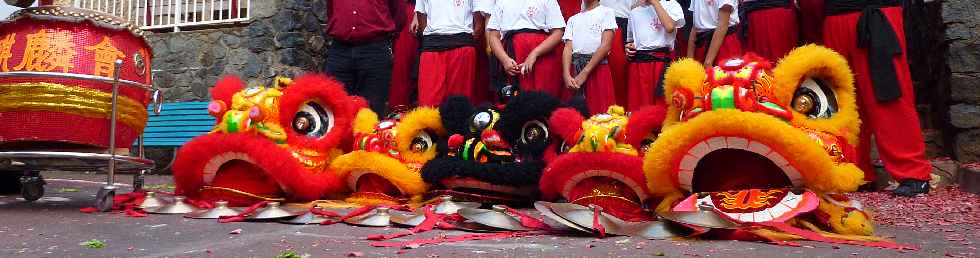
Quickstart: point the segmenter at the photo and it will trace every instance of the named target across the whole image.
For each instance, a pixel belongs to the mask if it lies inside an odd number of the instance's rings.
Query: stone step
[[[980,194],[980,163],[972,163],[960,166],[958,178],[958,182],[960,187],[963,191],[970,192],[976,194]]]

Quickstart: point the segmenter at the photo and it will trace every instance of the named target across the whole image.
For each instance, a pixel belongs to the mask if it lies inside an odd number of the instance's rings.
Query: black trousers
[[[371,109],[380,115],[385,114],[390,85],[393,61],[391,40],[379,40],[374,42],[354,44],[334,41],[328,49],[325,65],[325,72],[344,84],[348,93],[363,97],[368,101]]]

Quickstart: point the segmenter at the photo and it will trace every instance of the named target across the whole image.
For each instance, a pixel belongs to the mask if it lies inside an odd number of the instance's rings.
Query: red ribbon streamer
[[[594,212],[593,219],[593,228],[598,231],[599,235],[599,238],[604,238],[605,236],[605,228],[601,224],[599,221],[599,217],[601,213],[597,210]]]
[[[474,240],[481,240],[502,239],[516,237],[521,237],[539,235],[545,234],[545,232],[535,231],[525,231],[521,232],[508,232],[479,234],[470,234],[447,237],[439,237],[428,239],[418,239],[409,241],[397,242],[372,242],[371,245],[375,247],[405,247],[415,245],[419,246],[446,243]]]
[[[507,212],[517,216],[523,226],[534,229],[548,231],[553,231],[553,228],[540,219],[531,216],[509,207],[506,206]]]
[[[232,216],[223,216],[219,217],[219,222],[222,223],[238,222],[245,221],[246,217],[254,213],[259,209],[266,206],[269,203],[266,201],[262,201],[248,207],[242,212],[236,215]]]

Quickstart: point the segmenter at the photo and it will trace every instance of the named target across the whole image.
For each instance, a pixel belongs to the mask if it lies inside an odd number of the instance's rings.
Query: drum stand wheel
[[[114,198],[116,187],[114,186],[104,186],[97,192],[95,206],[100,212],[106,212],[111,210],[113,206]]]
[[[41,176],[39,171],[35,171],[29,170],[20,178],[21,186],[21,194],[25,201],[29,202],[33,202],[43,197],[44,193],[44,188],[45,182]]]
[[[132,185],[133,189],[132,191],[134,192],[138,192],[143,191],[143,189],[145,182],[145,176],[146,170],[141,170],[133,176],[133,181]]]

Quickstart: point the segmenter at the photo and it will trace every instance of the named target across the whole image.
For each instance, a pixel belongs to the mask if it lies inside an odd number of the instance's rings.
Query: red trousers
[[[748,34],[745,40],[746,51],[751,51],[764,58],[773,62],[777,61],[788,53],[797,46],[799,38],[799,24],[795,10],[789,7],[777,7],[754,11],[748,14]]]
[[[869,72],[867,51],[856,46],[856,26],[860,12],[825,17],[824,23],[823,38],[825,44],[847,58],[855,75],[859,111],[862,120],[858,150],[858,164],[865,172],[867,180],[873,180],[875,174],[870,162],[870,136],[875,135],[878,151],[887,171],[889,171],[894,179],[900,181],[906,179],[930,180],[931,164],[926,160],[925,147],[915,106],[915,100],[906,53],[894,56],[894,67],[898,77],[902,96],[897,100],[881,103],[877,101]],[[896,34],[902,49],[906,49],[905,37],[901,7],[881,8]]]
[[[616,96],[614,104],[619,103],[627,103],[626,95],[628,80],[628,60],[625,51],[624,39],[625,35],[622,34],[623,30],[618,28],[615,32],[611,49],[607,58],[613,82],[615,95]]]
[[[683,33],[679,32],[676,35],[674,50],[674,54],[678,59],[687,57],[687,45],[689,39],[689,35],[684,35]],[[678,31],[680,30],[679,28]]]
[[[563,16],[565,21],[566,21],[572,16],[580,12],[582,5],[582,0],[558,0],[559,5]]]
[[[823,35],[822,30],[824,15],[824,6],[823,4],[824,0],[798,0],[800,20],[801,30],[800,34],[804,42],[821,44]]]
[[[611,68],[608,64],[600,64],[592,70],[583,86],[586,103],[590,113],[595,114],[605,113],[609,106],[615,105],[616,101],[616,96],[614,90]]]
[[[402,30],[398,35],[393,44],[393,62],[391,82],[388,103],[389,107],[394,107],[400,105],[411,105],[411,93],[417,86],[417,80],[413,79],[411,69],[415,68],[415,61],[419,54],[418,51],[419,41],[415,34],[410,32],[410,26],[403,26]],[[409,17],[405,24],[409,24],[414,14],[414,5],[410,4],[405,9],[406,17]]]
[[[489,61],[490,56],[489,53],[488,43],[485,37],[481,37],[476,41],[478,45],[475,52],[476,56],[475,67],[475,80],[472,89],[473,91],[471,100],[478,105],[482,103],[494,101],[490,90]]]
[[[449,95],[463,95],[468,97],[472,100],[473,85],[476,78],[475,71],[476,63],[476,55],[474,47],[461,47],[459,48],[436,52],[422,52],[420,57],[419,68],[418,94],[420,106],[439,106]]]
[[[742,44],[739,39],[738,33],[730,33],[724,37],[723,41],[718,51],[713,64],[719,64],[725,60],[730,58],[741,57],[743,53],[743,49]],[[704,62],[707,52],[706,52],[711,43],[709,37],[701,46],[697,46],[695,52],[695,59],[699,61]]]
[[[667,67],[667,63],[654,61],[656,62],[630,62],[629,67],[628,100],[626,107],[628,111],[634,111],[650,105],[654,105],[666,107],[665,96],[655,97],[654,93],[659,84],[664,71]]]
[[[535,91],[540,91],[556,97],[561,97],[566,89],[563,82],[561,60],[561,51],[564,47],[560,44],[553,49],[536,60],[531,73],[523,76],[518,75],[520,86],[522,90]],[[549,36],[548,35],[533,33],[522,33],[514,36],[513,40],[514,46],[515,61],[519,64],[524,63],[528,55]]]

